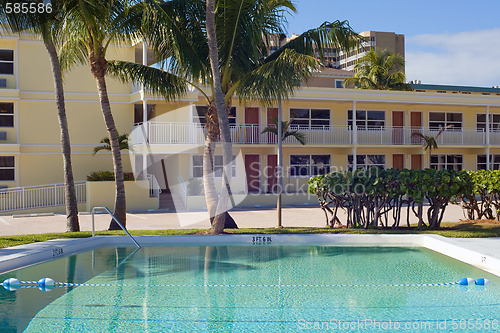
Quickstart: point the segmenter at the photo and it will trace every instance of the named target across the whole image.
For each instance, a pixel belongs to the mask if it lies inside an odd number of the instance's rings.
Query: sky
[[[466,85],[487,87],[500,85],[500,0],[432,0],[421,0],[417,1],[405,0],[358,0],[354,1],[316,0],[293,0],[298,11],[288,18],[288,35],[297,34],[318,26],[325,21],[348,20],[351,27],[357,32],[368,31],[386,31],[405,35],[406,80],[420,80],[424,83],[431,84]]]

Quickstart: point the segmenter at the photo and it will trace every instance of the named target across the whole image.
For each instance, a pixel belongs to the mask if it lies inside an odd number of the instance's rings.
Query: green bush
[[[378,227],[380,221],[385,218],[385,227],[389,224],[389,212],[393,218],[392,228],[399,227],[401,216],[401,209],[404,204],[408,205],[407,222],[409,227],[409,218],[410,208],[419,220],[419,228],[424,227],[423,206],[424,200],[428,201],[427,220],[428,226],[433,229],[439,228],[447,205],[455,198],[462,196],[470,196],[474,184],[469,173],[465,171],[427,169],[423,170],[402,170],[373,168],[366,170],[343,171],[313,177],[308,181],[309,187],[307,192],[316,194],[327,219],[327,224],[333,227],[334,223],[342,224],[337,216],[338,209],[341,208],[347,212],[347,219],[346,224],[348,228],[357,227]]]
[[[472,179],[474,184],[473,191],[472,193],[462,195],[458,197],[467,217],[472,220],[485,218],[488,219],[500,219],[500,170],[480,170],[476,171],[466,171]]]
[[[87,181],[113,181],[115,180],[114,173],[110,171],[95,171],[90,173],[87,177]],[[127,181],[133,181],[134,179],[133,173],[124,173],[124,180]]]

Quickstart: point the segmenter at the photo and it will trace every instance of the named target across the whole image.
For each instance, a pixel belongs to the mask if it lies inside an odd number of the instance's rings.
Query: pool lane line
[[[54,282],[54,286],[61,287],[175,287],[179,288],[208,287],[218,288],[225,287],[235,287],[239,288],[244,287],[265,287],[270,288],[283,287],[288,288],[317,287],[326,287],[330,288],[341,287],[430,287],[447,286],[458,285],[460,282],[431,283],[425,284],[391,284],[381,285],[359,284],[335,284],[327,285],[313,284],[309,285],[295,284],[278,285],[274,284],[231,284],[233,285],[219,284],[193,285],[167,284],[151,285],[112,284],[100,284],[78,283]],[[21,284],[30,285],[38,285],[39,281],[20,281]]]

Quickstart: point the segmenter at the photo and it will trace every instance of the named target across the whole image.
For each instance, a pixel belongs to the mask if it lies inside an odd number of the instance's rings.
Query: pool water
[[[164,331],[195,332],[252,332],[269,331],[292,332],[305,330],[355,332],[400,331],[423,332],[498,332],[500,323],[500,278],[432,251],[420,248],[379,247],[277,246],[264,245],[242,246],[220,246],[147,247],[134,252],[129,248],[105,248],[26,268],[0,276],[1,281],[11,276],[24,281],[35,281],[43,277],[50,277],[59,282],[83,283],[87,285],[72,287],[58,287],[47,293],[34,288],[22,288],[14,292],[0,289],[0,331],[53,332],[158,332]],[[464,277],[487,278],[493,283],[484,287],[449,284]]]

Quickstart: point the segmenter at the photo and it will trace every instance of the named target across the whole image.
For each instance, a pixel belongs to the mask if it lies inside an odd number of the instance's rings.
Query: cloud
[[[453,34],[424,34],[406,38],[406,75],[408,80],[420,80],[424,83],[435,84],[486,86],[500,85],[500,45],[497,41],[500,34],[500,29],[492,29],[488,30],[464,32]]]

